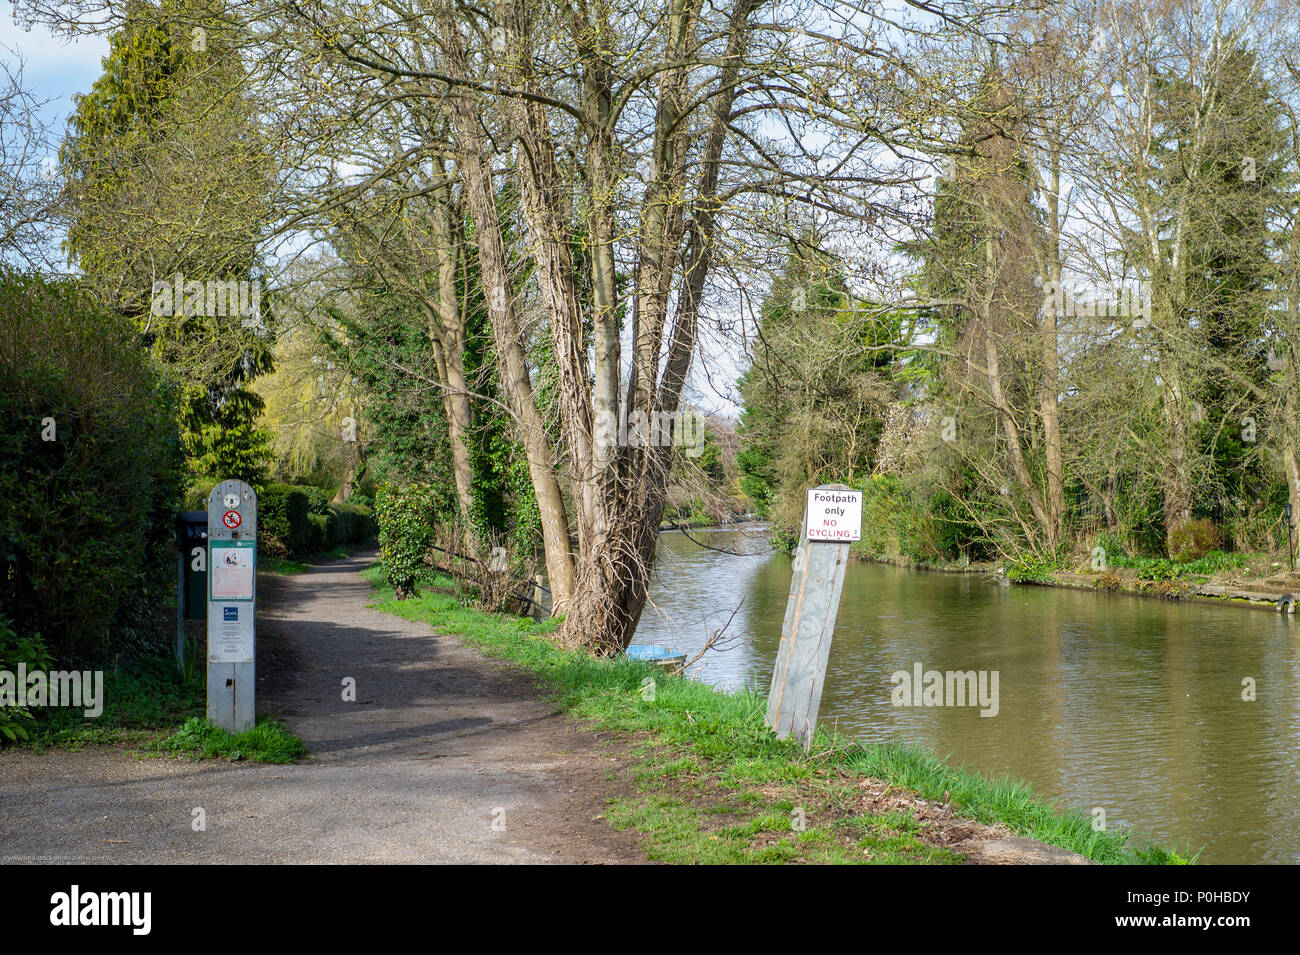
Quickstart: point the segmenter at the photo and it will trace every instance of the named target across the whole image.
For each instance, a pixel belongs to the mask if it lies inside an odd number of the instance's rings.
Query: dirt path
[[[606,777],[622,768],[613,748],[542,703],[527,677],[425,627],[367,609],[370,590],[357,574],[373,556],[365,553],[294,577],[259,578],[258,710],[276,712],[303,739],[314,758],[289,766],[135,758],[124,748],[89,747],[81,752],[0,751],[0,864],[25,861],[144,862],[370,862],[593,863],[645,861],[632,835],[615,832],[597,817],[619,785]],[[342,681],[355,678],[357,703],[342,702]],[[206,812],[206,832],[191,828],[196,807]]]

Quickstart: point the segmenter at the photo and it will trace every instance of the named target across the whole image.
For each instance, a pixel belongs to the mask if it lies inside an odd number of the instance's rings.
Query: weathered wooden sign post
[[[792,579],[765,720],[781,739],[793,734],[806,748],[812,743],[837,611],[843,585],[850,542],[861,539],[862,495],[842,485],[826,485],[809,490],[800,544],[794,559]]]
[[[208,593],[207,717],[213,723],[233,733],[252,729],[255,721],[255,608],[257,515],[255,493],[249,485],[236,479],[219,482],[208,499]]]

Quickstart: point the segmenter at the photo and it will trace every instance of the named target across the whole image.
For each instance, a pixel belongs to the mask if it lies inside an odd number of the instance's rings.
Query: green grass
[[[282,764],[291,762],[308,754],[301,740],[287,731],[280,723],[268,717],[261,717],[253,728],[238,734],[232,734],[206,720],[196,717],[190,719],[175,733],[167,738],[146,744],[145,751],[155,754],[172,754],[187,755],[197,759],[209,759],[218,758]]]
[[[791,740],[779,741],[764,725],[765,701],[751,692],[724,693],[697,681],[665,675],[650,665],[621,659],[603,660],[560,648],[547,639],[557,622],[479,613],[432,589],[446,582],[433,579],[418,597],[398,602],[377,565],[362,574],[377,590],[375,608],[458,636],[489,656],[512,661],[537,674],[558,709],[630,739],[636,761],[628,780],[635,792],[612,800],[605,815],[612,825],[638,831],[652,859],[675,862],[952,862],[952,853],[925,845],[916,822],[899,814],[871,815],[861,812],[858,782],[866,776],[937,802],[946,790],[960,815],[988,824],[1001,823],[1018,833],[1080,853],[1100,863],[1176,863],[1185,861],[1176,853],[1154,846],[1134,847],[1132,833],[1124,830],[1093,831],[1090,817],[1077,810],[1060,810],[1039,799],[1025,782],[987,777],[952,768],[924,751],[904,745],[864,745],[819,729],[809,755]],[[646,675],[656,678],[655,701],[645,701],[639,691]],[[808,824],[800,831],[791,818],[796,808],[802,810]]]
[[[304,555],[300,559],[282,558],[259,554],[257,559],[259,571],[280,575],[296,575],[306,573],[311,564],[346,558],[351,556],[353,552],[351,548],[340,545],[333,550]]]

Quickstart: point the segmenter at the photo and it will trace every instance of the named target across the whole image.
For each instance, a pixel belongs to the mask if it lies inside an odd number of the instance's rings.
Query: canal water
[[[1107,824],[1131,825],[1144,838],[1190,851],[1202,849],[1202,863],[1300,863],[1300,618],[1254,610],[1000,583],[990,576],[929,573],[854,562],[848,566],[819,714],[819,723],[866,741],[909,741],[970,770],[1027,779],[1039,794],[1061,806],[1104,810]],[[765,547],[766,528],[691,533],[716,548],[747,553],[740,557],[699,546],[677,531],[662,535],[651,600],[634,642],[673,645],[693,656],[711,632],[730,622],[731,648],[706,654],[691,674],[720,687],[768,689],[790,582],[790,557]],[[894,707],[892,675],[902,670],[910,676],[918,662],[924,671],[998,671],[998,713],[981,718],[979,706]],[[1243,701],[1243,680],[1254,680],[1256,700]]]

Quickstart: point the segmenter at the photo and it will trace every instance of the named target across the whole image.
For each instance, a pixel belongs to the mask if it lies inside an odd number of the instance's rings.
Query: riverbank
[[[1008,580],[1014,584],[1122,594],[1158,599],[1211,604],[1277,612],[1280,599],[1289,594],[1300,600],[1300,572],[1291,572],[1267,555],[1246,555],[1251,559],[1241,567],[1231,568],[1211,574],[1179,573],[1179,566],[1168,561],[1150,561],[1147,567],[1110,567],[1105,570],[1051,568],[1040,564],[1027,564],[1021,568],[1003,563],[937,564],[898,558],[873,556],[851,551],[851,557],[859,561],[943,574],[972,574]],[[1169,565],[1175,574],[1152,573],[1151,566]],[[1295,613],[1296,604],[1292,603],[1286,612]]]
[[[790,741],[777,741],[763,724],[763,701],[750,692],[726,693],[690,679],[666,675],[643,663],[600,660],[560,649],[547,639],[556,624],[472,611],[433,584],[415,598],[397,602],[377,566],[362,574],[375,587],[374,608],[452,634],[489,656],[520,666],[536,678],[554,707],[606,734],[628,768],[622,781],[631,791],[610,796],[602,816],[614,829],[635,832],[651,860],[676,863],[735,862],[919,863],[1022,862],[1174,863],[1184,860],[1162,847],[1138,846],[1125,830],[1093,831],[1091,818],[1076,810],[1060,810],[1039,799],[1025,783],[990,779],[951,768],[926,753],[899,745],[865,745],[821,729],[809,754]]]

